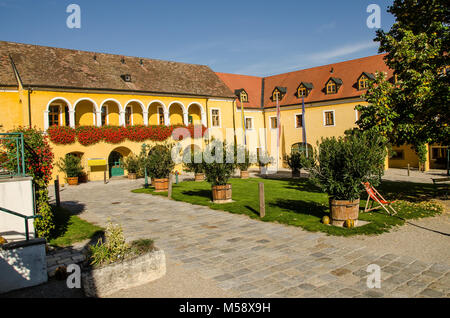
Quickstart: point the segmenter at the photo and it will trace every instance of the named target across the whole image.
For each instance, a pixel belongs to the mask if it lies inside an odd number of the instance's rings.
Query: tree
[[[396,17],[396,21],[388,33],[378,29],[375,41],[380,42],[379,53],[386,52],[385,62],[394,72],[397,82],[387,78],[382,72],[377,74],[375,80],[370,83],[369,88],[363,98],[368,102],[368,106],[359,105],[355,108],[361,112],[360,119],[357,123],[360,129],[367,130],[372,130],[388,138],[391,143],[396,145],[411,144],[418,154],[423,153],[423,148],[426,143],[440,143],[448,146],[450,131],[448,126],[450,119],[450,88],[449,81],[450,77],[449,46],[449,7],[446,1],[440,0],[395,0],[388,10]]]

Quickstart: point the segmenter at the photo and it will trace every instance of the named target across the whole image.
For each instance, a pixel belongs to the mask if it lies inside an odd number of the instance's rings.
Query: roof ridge
[[[264,77],[264,78],[268,78],[275,77],[288,74],[315,69],[320,68],[328,67],[355,61],[367,59],[376,57],[386,55],[386,53],[380,53],[382,54],[377,54],[363,57],[354,59],[351,59],[339,62],[316,66],[303,69],[282,73],[277,74],[269,76]]]
[[[75,52],[95,54],[102,54],[110,56],[116,56],[120,58],[122,57],[124,58],[143,59],[147,60],[164,62],[168,62],[187,65],[191,65],[202,66],[210,68],[208,65],[202,64],[191,63],[160,59],[153,58],[147,57],[134,56],[121,54],[117,54],[104,52],[92,51],[60,47],[44,45],[26,43],[7,41],[0,40],[0,44],[2,43],[18,45],[23,45],[28,46],[45,48],[52,49],[65,50]]]

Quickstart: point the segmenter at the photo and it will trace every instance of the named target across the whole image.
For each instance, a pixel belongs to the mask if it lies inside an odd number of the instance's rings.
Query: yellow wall
[[[22,125],[24,125],[23,118],[23,109],[20,96],[18,91],[14,92],[4,92],[0,91],[0,132],[7,132],[7,131]]]

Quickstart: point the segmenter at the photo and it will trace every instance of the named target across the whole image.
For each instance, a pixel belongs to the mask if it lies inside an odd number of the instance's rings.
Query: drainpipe
[[[31,111],[31,94],[33,91],[33,89],[32,88],[28,88],[28,114],[29,128],[32,128]]]

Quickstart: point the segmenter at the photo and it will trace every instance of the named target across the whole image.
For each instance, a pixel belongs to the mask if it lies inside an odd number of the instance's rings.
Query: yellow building
[[[279,158],[278,165],[282,166],[282,157],[303,141],[301,117],[305,115],[307,142],[313,146],[322,137],[342,135],[346,129],[354,127],[358,115],[354,109],[355,105],[363,103],[360,97],[364,90],[365,80],[377,71],[384,71],[393,76],[384,63],[381,55],[263,78],[233,74],[215,73],[207,66],[116,55],[5,42],[0,41],[0,132],[6,132],[20,126],[34,126],[46,132],[52,126],[67,126],[73,128],[88,126],[135,126],[202,125],[208,128],[210,135],[229,140],[235,133],[238,143],[243,143],[242,117],[245,123],[247,144],[255,149],[268,150],[271,156]],[[99,142],[89,146],[82,145],[77,141],[70,144],[51,144],[56,160],[71,152],[80,156],[89,180],[103,180],[105,168],[89,165],[96,159],[103,159],[108,165],[106,169],[109,176],[125,172],[112,170],[120,160],[132,153],[139,154],[143,142],[134,142],[126,139],[117,143]],[[413,166],[417,165],[417,158],[404,146],[399,153],[404,155],[388,161],[391,167],[401,167],[409,163]],[[281,128],[280,149],[278,156],[273,151],[278,129],[276,106],[277,97],[281,109],[280,124]],[[53,177],[65,177],[55,169]],[[302,114],[302,97],[307,111]],[[429,155],[441,155],[432,148]],[[149,145],[155,142],[145,141]]]

